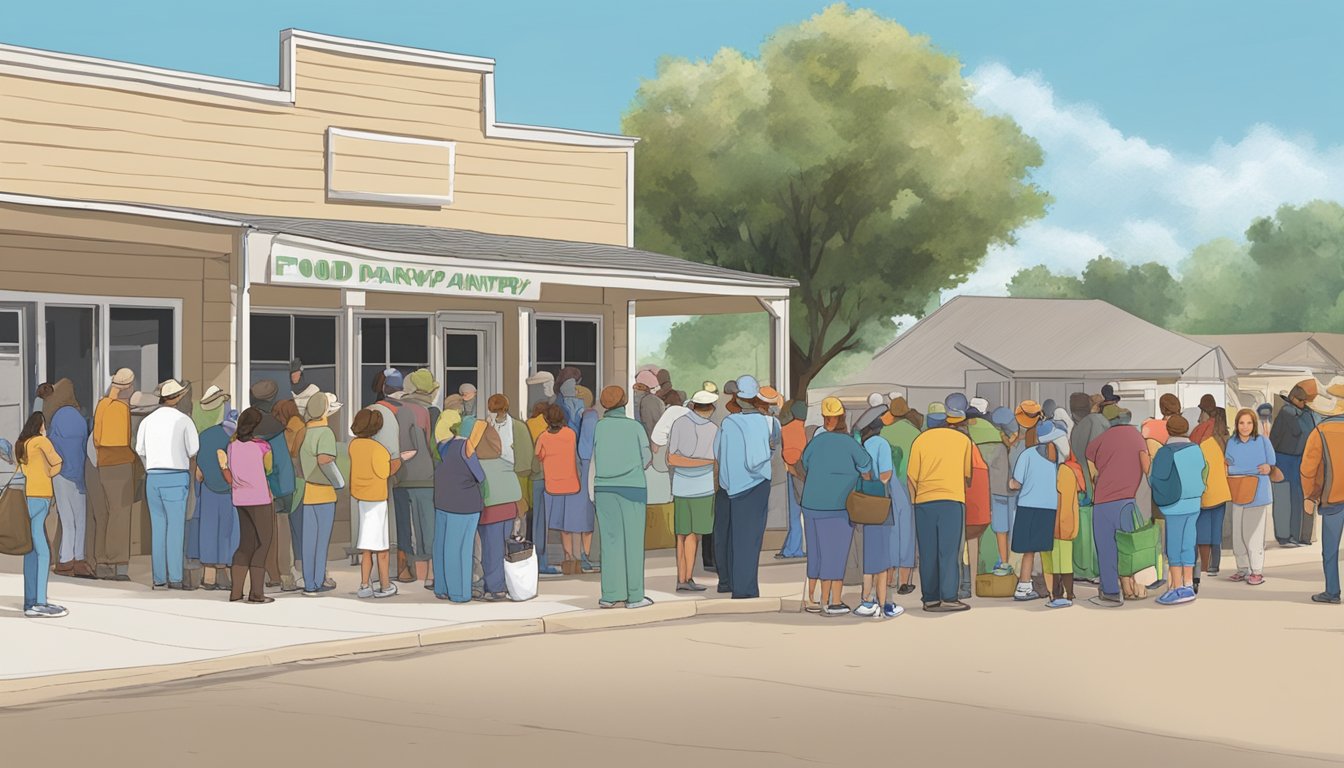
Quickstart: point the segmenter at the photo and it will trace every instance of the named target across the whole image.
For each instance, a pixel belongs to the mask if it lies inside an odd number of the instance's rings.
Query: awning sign
[[[270,257],[269,282],[273,284],[391,292],[417,293],[467,297],[524,300],[538,300],[541,284],[527,277],[500,271],[375,260],[326,254],[287,248],[277,245],[272,250]]]

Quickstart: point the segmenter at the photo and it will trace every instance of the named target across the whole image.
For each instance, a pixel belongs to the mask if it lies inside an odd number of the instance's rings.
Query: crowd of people
[[[688,394],[674,388],[667,370],[640,369],[630,389],[609,385],[594,396],[577,367],[538,372],[526,380],[527,407],[519,412],[504,393],[491,394],[478,413],[476,388],[468,383],[444,398],[431,371],[384,369],[372,379],[372,405],[357,411],[339,438],[330,421],[344,406],[306,381],[296,360],[287,393],[271,379],[256,381],[240,414],[217,386],[193,400],[189,382],[162,381],[151,398],[136,391],[133,371],[119,370],[87,420],[66,378],[38,389],[39,402],[14,444],[0,440],[0,459],[17,466],[13,486],[25,492],[34,547],[24,560],[24,615],[44,619],[67,614],[47,596],[48,575],[129,581],[132,504],[142,499],[148,509],[153,589],[227,591],[232,602],[270,604],[268,590],[320,596],[337,588],[326,568],[340,495],[349,497],[352,556],[359,565],[358,598],[388,599],[415,582],[446,602],[517,600],[504,575],[509,554],[532,546],[541,576],[601,573],[600,608],[645,608],[645,548],[649,530],[665,525],[676,544],[676,591],[703,592],[695,571],[715,572],[717,591],[738,599],[759,597],[759,563],[770,509],[783,509],[789,528],[778,559],[806,558],[807,612],[891,619],[904,612],[896,598],[918,591],[926,612],[963,612],[973,592],[1007,583],[1003,597],[1069,608],[1078,582],[1096,584],[1095,606],[1118,607],[1165,585],[1159,605],[1195,601],[1202,578],[1220,574],[1225,517],[1230,513],[1236,583],[1263,585],[1266,525],[1283,547],[1309,545],[1320,513],[1326,589],[1312,600],[1339,604],[1338,547],[1344,528],[1344,485],[1330,469],[1344,460],[1344,377],[1321,392],[1310,378],[1286,393],[1277,412],[1269,403],[1228,416],[1209,394],[1187,413],[1174,395],[1162,396],[1158,416],[1136,425],[1111,384],[1096,394],[1073,393],[1065,409],[1051,401],[1000,406],[956,392],[919,413],[901,396],[870,395],[866,408],[850,413],[838,398],[823,399],[816,414],[748,375]],[[863,572],[859,604],[852,608],[842,598],[846,577],[857,566]],[[547,552],[554,532],[561,551]]]

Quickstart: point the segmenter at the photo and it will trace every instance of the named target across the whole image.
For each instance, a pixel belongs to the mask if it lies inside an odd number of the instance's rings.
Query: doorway
[[[483,410],[485,401],[490,395],[503,392],[498,342],[498,316],[472,316],[454,313],[441,313],[438,317],[438,337],[437,364],[442,383],[441,393],[445,397],[458,393],[462,385],[470,384],[477,388],[479,398],[478,413]]]

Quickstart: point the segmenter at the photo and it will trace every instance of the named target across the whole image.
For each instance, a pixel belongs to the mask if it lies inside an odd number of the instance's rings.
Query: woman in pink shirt
[[[272,469],[273,456],[268,441],[253,434],[263,418],[262,411],[254,407],[245,410],[239,417],[235,434],[226,451],[219,451],[221,468],[232,489],[232,501],[238,512],[240,528],[239,544],[232,562],[232,587],[230,602],[242,601],[244,579],[250,575],[249,603],[271,603],[274,599],[264,594],[265,569],[276,524],[273,500],[267,478]]]

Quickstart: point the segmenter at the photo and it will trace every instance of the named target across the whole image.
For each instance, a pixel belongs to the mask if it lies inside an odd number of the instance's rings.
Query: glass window
[[[338,326],[336,317],[277,314],[252,314],[251,319],[251,363],[253,383],[266,379],[276,382],[282,397],[296,389],[302,390],[312,384],[320,390],[341,396],[336,365]],[[303,378],[297,384],[292,381],[289,363],[296,358],[303,362]]]
[[[557,374],[562,367],[576,367],[582,374],[581,384],[597,393],[599,389],[599,349],[598,324],[595,320],[538,318],[534,325],[534,350],[533,369]]]
[[[481,349],[483,345],[483,336],[479,332],[463,331],[447,331],[444,337],[444,377],[442,390],[445,396],[458,393],[461,386],[468,383],[479,388]]]
[[[96,315],[94,307],[48,306],[45,311],[46,355],[46,381],[54,383],[66,377],[73,383],[76,397],[85,415],[89,416],[94,394],[94,340],[97,336],[95,327]]]
[[[429,367],[429,318],[398,317],[394,318],[361,318],[361,356],[360,363],[361,385],[360,400],[362,408],[376,402],[376,395],[372,390],[373,381],[379,372],[388,367],[395,368],[405,376],[418,369]]]
[[[174,310],[165,308],[109,307],[109,374],[125,367],[135,372],[138,388],[149,391],[157,384],[175,375]]]
[[[18,311],[0,311],[0,354],[9,355],[17,355],[20,350],[20,317]]]

